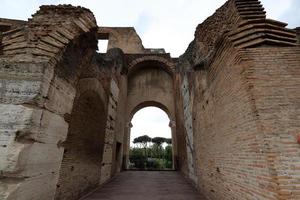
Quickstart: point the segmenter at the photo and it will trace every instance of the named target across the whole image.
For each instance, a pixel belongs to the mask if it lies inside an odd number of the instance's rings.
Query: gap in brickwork
[[[106,53],[108,48],[108,44],[109,40],[107,39],[99,39],[98,42],[98,48],[97,52],[100,53]]]

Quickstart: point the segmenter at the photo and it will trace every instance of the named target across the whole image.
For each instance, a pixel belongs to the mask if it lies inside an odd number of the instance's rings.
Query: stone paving
[[[173,171],[127,171],[119,174],[109,182],[91,194],[87,196],[84,200],[205,200],[205,198],[197,192],[197,191],[179,172]]]

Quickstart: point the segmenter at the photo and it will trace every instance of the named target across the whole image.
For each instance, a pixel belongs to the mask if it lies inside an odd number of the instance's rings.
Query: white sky
[[[145,48],[165,48],[168,53],[169,51],[174,58],[182,54],[192,40],[196,26],[212,14],[219,7],[225,3],[225,0],[125,0],[36,0],[0,0],[0,17],[9,18],[21,19],[25,20],[31,16],[37,10],[40,5],[47,4],[65,4],[80,5],[89,8],[94,14],[97,20],[99,26],[134,26],[143,41]],[[300,0],[262,0],[269,17],[278,20],[288,22],[292,28],[300,25]]]
[[[174,57],[181,55],[193,39],[196,26],[212,14],[218,8],[225,3],[225,0],[125,0],[31,0],[0,0],[0,17],[7,18],[27,20],[37,10],[40,5],[51,4],[65,4],[80,5],[90,9],[94,14],[97,20],[98,26],[134,26],[143,41],[145,48],[164,48]],[[152,135],[157,133],[161,136],[167,133],[170,134],[170,130],[168,126],[169,120],[166,114],[159,114],[155,108],[146,108],[135,114],[133,121],[132,133],[133,137],[138,133]],[[294,28],[300,25],[300,0],[261,0],[267,12],[267,17],[289,23],[289,27]]]
[[[151,138],[156,137],[160,137],[171,138],[171,130],[169,126],[169,120],[168,116],[164,111],[159,108],[155,107],[148,107],[141,109],[138,112],[137,111],[133,117],[131,122],[133,126],[131,129],[131,135],[130,139],[131,143],[131,147],[133,145],[132,140],[133,142],[133,139],[139,136],[146,135],[150,136]]]

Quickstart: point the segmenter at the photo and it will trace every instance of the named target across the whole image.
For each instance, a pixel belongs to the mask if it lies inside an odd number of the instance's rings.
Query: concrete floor
[[[173,171],[127,171],[121,173],[114,178],[109,182],[96,191],[85,198],[85,200],[197,200],[205,200],[205,198],[199,194],[193,186],[189,183],[187,181],[180,173]]]

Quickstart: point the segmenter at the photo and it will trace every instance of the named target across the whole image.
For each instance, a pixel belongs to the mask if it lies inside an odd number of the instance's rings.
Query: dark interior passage
[[[55,199],[64,199],[73,200],[77,199],[91,190],[97,187],[99,183],[104,142],[105,130],[105,112],[100,98],[96,93],[89,91],[84,93],[78,98],[75,101],[71,116],[69,130],[67,139],[64,145],[64,153],[63,160],[61,165],[59,181],[58,180],[56,195]]]

